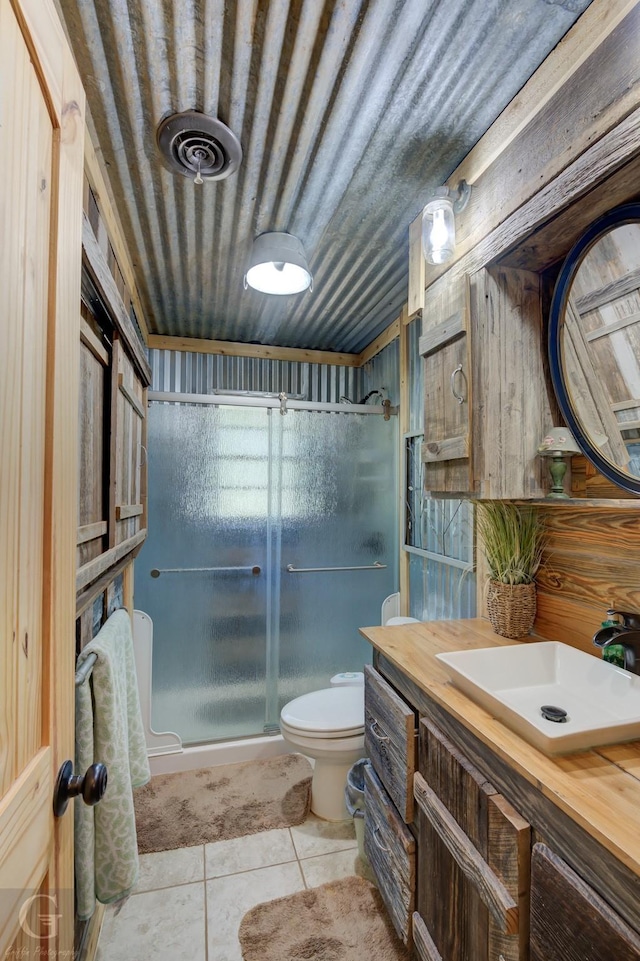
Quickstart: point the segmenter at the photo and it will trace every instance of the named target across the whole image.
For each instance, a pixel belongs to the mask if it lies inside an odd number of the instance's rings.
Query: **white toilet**
[[[355,761],[364,756],[364,676],[360,671],[335,675],[331,680],[331,687],[306,694],[292,700],[281,710],[280,725],[283,738],[293,749],[315,760],[311,791],[311,810],[319,817],[329,821],[342,821],[349,817],[345,804],[344,793],[349,769]]]

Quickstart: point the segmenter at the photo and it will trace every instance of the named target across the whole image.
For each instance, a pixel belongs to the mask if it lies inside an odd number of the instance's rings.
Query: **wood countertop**
[[[640,876],[640,741],[600,748],[567,756],[550,758],[532,746],[453,686],[444,669],[435,657],[437,653],[521,643],[502,638],[494,633],[488,621],[477,619],[424,622],[398,626],[361,628],[361,633],[377,650],[450,714],[634,872]]]

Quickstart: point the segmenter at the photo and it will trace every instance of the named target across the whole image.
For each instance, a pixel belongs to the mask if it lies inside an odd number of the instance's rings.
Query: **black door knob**
[[[99,763],[95,763],[88,768],[84,776],[73,775],[73,765],[70,759],[63,763],[58,773],[54,790],[53,807],[55,817],[61,817],[66,810],[70,799],[81,794],[85,804],[93,806],[101,800],[106,790],[108,777],[106,765]]]

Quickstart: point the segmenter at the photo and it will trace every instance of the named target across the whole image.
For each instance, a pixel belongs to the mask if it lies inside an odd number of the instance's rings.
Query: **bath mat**
[[[150,853],[234,838],[267,830],[300,824],[308,814],[312,769],[307,759],[298,754],[285,754],[263,760],[212,767],[153,777],[148,784],[134,792],[139,853]]]
[[[358,876],[343,879],[256,906],[245,915],[240,925],[239,936],[244,961],[368,961],[407,961],[409,956],[405,947],[397,937],[377,889],[368,881]]]

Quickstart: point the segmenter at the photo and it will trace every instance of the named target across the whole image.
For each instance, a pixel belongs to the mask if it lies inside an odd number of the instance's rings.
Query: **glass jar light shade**
[[[422,223],[422,244],[425,258],[430,264],[439,265],[445,263],[453,257],[455,244],[455,225],[453,204],[451,198],[442,196],[435,198],[427,203],[423,210]]]
[[[301,242],[295,236],[281,232],[270,232],[258,236],[253,243],[249,267],[245,276],[245,286],[250,286],[259,292],[271,294],[293,294],[302,292],[312,285],[312,277]]]

